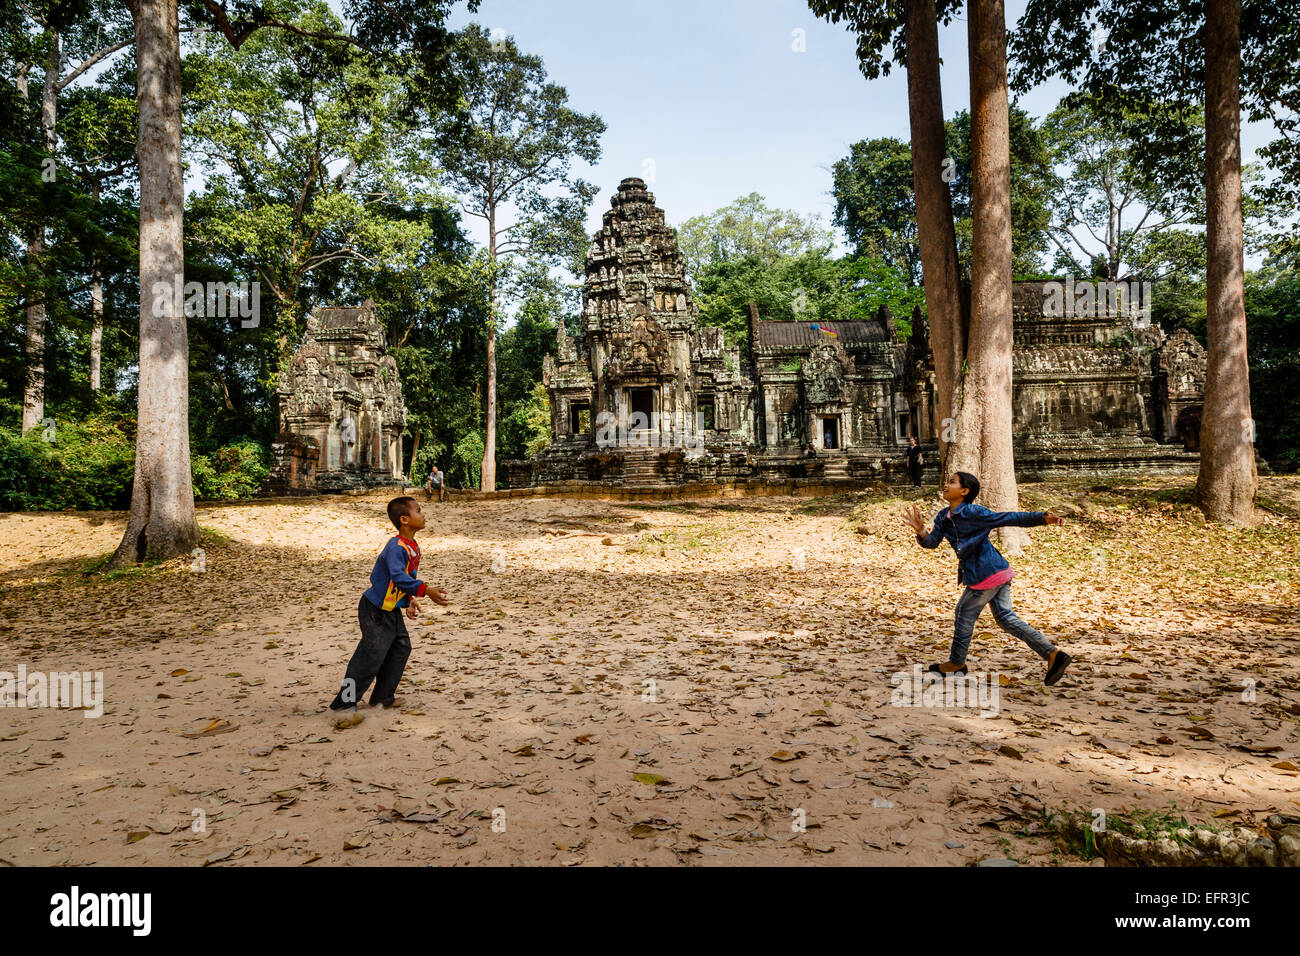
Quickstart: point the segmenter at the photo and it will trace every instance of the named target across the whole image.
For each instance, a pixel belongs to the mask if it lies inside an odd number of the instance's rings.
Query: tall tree
[[[488,491],[496,488],[496,434],[497,400],[496,345],[502,314],[502,292],[508,281],[507,269],[517,260],[574,263],[586,245],[584,214],[597,189],[571,173],[571,165],[576,158],[593,164],[600,156],[599,138],[606,126],[597,114],[580,114],[567,106],[567,92],[560,86],[549,82],[541,58],[522,53],[511,38],[493,39],[485,29],[473,23],[459,35],[474,64],[465,77],[469,120],[443,132],[439,148],[448,181],[460,196],[463,212],[484,221],[487,231],[489,328],[487,344],[486,425],[480,487]]]
[[[1201,438],[1202,464],[1197,483],[1197,499],[1211,520],[1249,523],[1255,484],[1242,285],[1243,236],[1239,128],[1242,107],[1251,120],[1271,120],[1281,137],[1259,152],[1281,173],[1263,190],[1271,200],[1300,197],[1293,171],[1300,169],[1300,143],[1295,105],[1300,71],[1300,24],[1289,5],[1259,0],[1189,4],[1168,0],[1029,0],[1014,37],[1018,88],[1028,88],[1050,75],[1063,75],[1116,117],[1142,116],[1142,136],[1132,137],[1131,159],[1155,179],[1178,179],[1162,171],[1200,153],[1196,118],[1204,112],[1207,273],[1216,277],[1207,304],[1207,324],[1217,328],[1207,339],[1207,381]],[[1047,47],[1092,50],[1090,55],[1063,59],[1047,52]],[[1089,44],[1093,31],[1105,28],[1106,43]]]
[[[950,22],[962,5],[956,0],[808,0],[813,12],[834,22],[846,21],[856,32],[860,71],[870,80],[889,73],[893,61],[907,69],[913,179],[917,211],[917,233],[924,276],[927,317],[936,372],[935,429],[944,439],[953,433],[957,408],[956,400],[965,356],[968,319],[961,287],[949,184],[951,167],[946,152],[938,50],[938,24]],[[950,455],[950,442],[940,443],[945,463]],[[892,60],[883,51],[892,46]]]
[[[1056,267],[1080,276],[1095,274],[1112,281],[1134,278],[1150,279],[1159,265],[1162,242],[1154,240],[1179,226],[1199,222],[1199,212],[1204,208],[1203,183],[1195,154],[1189,154],[1177,180],[1155,180],[1130,158],[1133,148],[1128,138],[1140,132],[1140,117],[1134,116],[1121,121],[1090,98],[1075,97],[1062,101],[1042,124],[1054,163],[1063,171],[1050,199],[1053,216],[1050,237],[1057,250]]]
[[[94,206],[101,207],[107,190],[124,187],[127,176],[134,174],[135,154],[135,133],[138,123],[133,81],[127,91],[124,71],[110,71],[101,78],[101,84],[91,89],[78,89],[65,96],[65,119],[60,123],[63,162],[75,171],[80,182],[89,188]],[[102,387],[105,269],[112,266],[99,255],[92,257],[89,264],[91,280],[91,324],[89,348],[89,385],[92,393],[99,393]]]
[[[1252,524],[1257,481],[1254,454],[1255,425],[1251,414],[1244,292],[1244,267],[1240,133],[1241,0],[1206,0],[1205,65],[1207,292],[1207,368],[1200,444],[1201,460],[1195,492],[1209,519],[1244,525]]]
[[[147,557],[167,558],[188,552],[198,540],[190,467],[188,415],[188,341],[183,304],[173,290],[183,277],[182,226],[184,197],[180,146],[181,131],[179,18],[176,0],[129,0],[136,36],[140,131],[137,155],[140,174],[141,325],[135,480],[126,530],[111,563],[116,565]],[[344,15],[353,24],[346,35],[295,24],[293,3],[271,9],[245,0],[187,0],[187,10],[204,26],[214,26],[236,50],[259,28],[279,28],[328,43],[353,45],[382,60],[388,69],[408,72],[411,83],[444,108],[456,101],[456,86],[449,73],[451,35],[443,26],[451,0],[345,0]]]
[[[187,553],[198,545],[200,534],[194,509],[188,424],[188,342],[183,304],[176,292],[174,279],[183,273],[182,237],[184,198],[181,157],[179,25],[176,0],[132,0],[136,31],[137,84],[139,109],[138,160],[140,184],[140,356],[135,466],[131,507],[123,538],[111,562],[116,565],[153,556],[161,559]]]
[[[329,265],[342,265],[374,270],[409,269],[432,230],[429,218],[411,217],[397,210],[431,209],[448,202],[431,191],[432,163],[412,132],[411,121],[402,117],[405,97],[401,78],[385,73],[369,55],[357,48],[330,49],[314,39],[278,29],[254,33],[233,55],[221,37],[208,37],[187,54],[186,136],[206,173],[204,191],[191,200],[191,235],[197,249],[260,284],[266,314],[261,317],[269,338],[264,375],[268,389],[274,388],[280,371],[291,359],[304,326],[311,280]],[[342,32],[344,25],[323,2],[304,0],[301,22],[327,32]],[[348,270],[332,268],[328,275],[336,290]]]
[[[94,66],[131,44],[128,27],[119,6],[102,0],[47,0],[22,9],[41,32],[34,46],[43,53],[39,125],[46,152],[41,178],[52,182],[59,174],[57,159],[59,139],[57,124],[60,93]],[[22,432],[26,432],[40,424],[45,416],[46,367],[45,360],[49,284],[41,279],[47,269],[47,223],[37,222],[28,243],[28,262],[35,276],[34,293],[28,301],[25,324],[27,366],[23,402]],[[26,73],[20,73],[19,89],[26,95],[27,86]]]
[[[1015,510],[1018,501],[1012,444],[1012,250],[1010,177],[1010,121],[1003,0],[971,0],[968,6],[971,94],[973,239],[972,244],[971,311],[968,351],[969,368],[961,391],[956,434],[948,462],[949,469],[970,471],[980,474],[984,502],[995,510]],[[1020,550],[1026,537],[1023,529],[1003,529],[1002,540],[1012,553]]]
[[[46,304],[43,291],[27,307],[25,333],[26,338],[27,370],[23,401],[22,430],[23,434],[41,424],[44,417]],[[45,36],[46,56],[40,105],[40,127],[46,151],[52,161],[58,145],[55,131],[59,76],[61,63],[60,32],[41,20],[42,26],[46,26]],[[44,255],[47,238],[45,223],[39,223],[32,234],[27,251],[29,265],[38,275],[44,272]]]

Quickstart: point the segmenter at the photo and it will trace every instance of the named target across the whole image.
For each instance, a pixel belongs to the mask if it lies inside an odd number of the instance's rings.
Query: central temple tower
[[[605,445],[604,437],[618,437],[618,443],[661,448],[702,446],[706,431],[713,444],[734,429],[738,441],[751,384],[741,376],[739,349],[725,350],[721,329],[698,329],[698,312],[674,234],[643,180],[629,177],[621,182],[589,247],[583,291],[580,344],[559,330],[558,360],[544,365],[544,380],[550,390],[555,436]]]

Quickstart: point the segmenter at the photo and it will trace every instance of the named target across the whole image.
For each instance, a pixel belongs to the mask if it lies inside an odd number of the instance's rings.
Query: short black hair
[[[413,508],[417,503],[415,498],[410,496],[400,496],[388,502],[387,513],[389,518],[397,529],[401,531],[400,518],[411,514]]]
[[[969,492],[962,503],[972,503],[978,494],[980,489],[980,481],[976,476],[967,472],[959,471],[955,473],[959,480],[961,486]]]

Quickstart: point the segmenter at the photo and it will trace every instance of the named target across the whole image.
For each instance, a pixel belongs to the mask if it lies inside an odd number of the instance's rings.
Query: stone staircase
[[[625,486],[632,487],[663,486],[665,483],[658,469],[658,457],[659,449],[623,449],[623,482]]]
[[[847,468],[847,456],[840,454],[825,454],[823,460],[825,464],[824,471],[824,478],[828,481],[847,481],[850,477]]]

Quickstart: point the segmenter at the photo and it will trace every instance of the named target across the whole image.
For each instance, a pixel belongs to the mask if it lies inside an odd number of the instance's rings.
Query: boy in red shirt
[[[359,600],[358,615],[362,636],[349,662],[342,687],[330,707],[338,722],[355,713],[356,706],[373,680],[375,684],[370,700],[371,707],[400,708],[404,701],[394,695],[412,647],[401,613],[414,620],[419,612],[413,598],[426,596],[444,607],[449,603],[442,589],[430,588],[416,577],[421,554],[414,537],[426,524],[418,501],[412,497],[402,496],[389,501],[387,512],[398,533],[386,545],[378,557],[370,576],[371,584]]]

